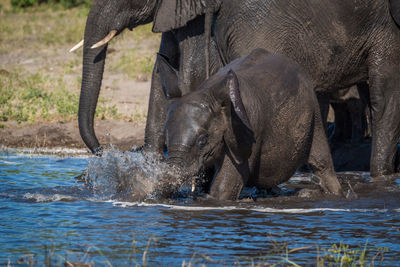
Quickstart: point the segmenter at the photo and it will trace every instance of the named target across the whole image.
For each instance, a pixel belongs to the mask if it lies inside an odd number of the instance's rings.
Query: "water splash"
[[[400,209],[396,209],[390,210],[391,209],[368,208],[322,208],[274,208],[258,206],[249,207],[231,206],[193,206],[189,205],[183,206],[184,205],[165,204],[155,203],[133,202],[126,202],[110,201],[113,205],[125,208],[130,207],[153,207],[164,208],[173,210],[194,211],[214,211],[212,210],[221,211],[251,211],[263,213],[276,213],[299,214],[318,213],[322,212],[341,213],[347,212],[352,213],[381,213],[396,212],[400,212]]]
[[[48,202],[67,201],[72,201],[77,199],[76,197],[60,194],[48,195],[37,193],[25,193],[23,196],[24,199],[31,200],[35,202],[43,203],[44,202]]]
[[[31,154],[38,154],[59,155],[64,155],[62,156],[69,155],[85,157],[88,155],[88,154],[86,149],[70,148],[61,147],[47,148],[16,148],[8,147],[1,145],[0,146],[0,153],[12,153],[16,154],[20,153]]]
[[[122,152],[113,148],[105,151],[102,157],[95,157],[88,160],[87,178],[92,184],[94,195],[98,200],[123,200],[132,201],[158,199],[170,196],[183,184],[184,180],[177,170],[170,167],[157,156],[152,153],[136,152],[128,151]]]

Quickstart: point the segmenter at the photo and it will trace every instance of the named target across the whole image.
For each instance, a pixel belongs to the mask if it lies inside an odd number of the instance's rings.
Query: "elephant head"
[[[221,166],[224,155],[228,155],[235,164],[240,164],[246,161],[250,157],[254,136],[239,90],[239,83],[235,73],[231,71],[216,74],[202,84],[198,90],[179,98],[170,100],[172,102],[169,106],[165,128],[166,141],[168,150],[168,162],[180,168],[187,177],[191,177],[197,174],[201,169],[213,166],[217,169]]]
[[[153,32],[164,32],[184,26],[198,15],[204,14],[211,5],[214,9],[214,1],[207,3],[204,1],[186,0],[94,0],[87,19],[84,37],[85,40],[70,50],[74,50],[83,44],[83,64],[82,81],[79,105],[79,112],[78,117],[80,134],[84,142],[93,153],[100,154],[102,150],[94,131],[94,116],[101,85],[107,48],[107,44],[112,38],[120,33],[127,28],[131,30],[136,26],[154,21]]]

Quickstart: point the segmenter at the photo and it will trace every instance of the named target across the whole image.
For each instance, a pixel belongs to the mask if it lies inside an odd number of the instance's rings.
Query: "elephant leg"
[[[354,143],[358,143],[362,141],[364,136],[363,120],[364,116],[363,111],[364,113],[364,108],[360,99],[350,98],[352,99],[347,100],[346,104],[348,109],[351,120],[351,142]]]
[[[329,110],[329,105],[330,103],[329,98],[329,94],[320,92],[318,92],[316,93],[320,109],[320,112],[324,129],[327,130],[327,126],[328,124],[327,122]]]
[[[153,152],[162,154],[165,141],[164,138],[164,133],[163,131],[166,118],[167,106],[167,101],[163,93],[160,75],[158,69],[158,60],[154,66],[151,83],[151,88],[148,109],[145,132],[145,148]]]
[[[343,103],[331,103],[331,105],[334,111],[335,121],[334,120],[335,125],[335,129],[334,132],[332,139],[332,143],[335,144],[342,143],[345,141],[346,137],[346,126],[347,112],[345,108],[345,104]]]
[[[372,141],[370,169],[371,177],[376,177],[393,174],[395,170],[394,164],[397,150],[397,146],[400,136],[400,77],[398,72],[400,64],[393,64],[388,66],[378,66],[374,69],[370,70],[370,95],[372,111]]]
[[[341,186],[337,178],[334,170],[333,163],[330,150],[324,128],[321,119],[319,111],[317,111],[315,116],[313,136],[311,148],[309,157],[308,162],[315,176],[319,178],[321,182],[321,185],[325,191],[332,193],[336,195],[341,195],[343,194]]]
[[[145,149],[163,155],[164,145],[165,145],[164,128],[168,106],[168,102],[163,89],[163,82],[162,84],[163,77],[161,77],[160,68],[159,69],[161,63],[158,57],[153,70],[152,76],[147,118],[146,123],[144,143],[145,143]],[[178,69],[179,55],[179,48],[174,35],[171,31],[164,34],[163,32],[159,53],[167,57],[172,66]]]
[[[362,124],[363,134],[365,138],[369,138],[372,136],[372,132],[371,123],[372,125],[371,119],[372,115],[371,114],[371,107],[370,98],[369,87],[367,82],[363,82],[358,84],[357,85],[357,89],[360,97],[361,105],[362,109],[363,107],[362,116]]]
[[[231,158],[227,155],[225,155],[222,165],[216,176],[215,176],[210,189],[210,194],[213,198],[221,200],[237,200],[244,186],[247,181],[248,175],[248,163],[242,164],[244,166],[235,166],[233,163]],[[241,175],[244,172],[239,169],[244,169],[245,176]]]

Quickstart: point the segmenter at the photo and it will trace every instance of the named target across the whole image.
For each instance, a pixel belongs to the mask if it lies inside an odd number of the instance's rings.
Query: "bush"
[[[59,4],[65,8],[69,8],[81,5],[90,6],[91,2],[91,0],[11,0],[11,5],[14,7],[20,8],[24,8],[36,5],[43,4]]]

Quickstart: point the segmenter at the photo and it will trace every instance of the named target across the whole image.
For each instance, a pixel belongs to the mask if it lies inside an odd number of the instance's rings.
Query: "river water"
[[[250,265],[258,263],[305,264],[315,265],[318,259],[333,263],[336,257],[342,258],[344,249],[350,258],[357,259],[364,250],[368,262],[380,266],[394,266],[400,264],[400,179],[395,180],[390,185],[362,187],[357,198],[343,199],[322,198],[318,200],[298,197],[272,197],[255,201],[218,202],[207,200],[194,200],[190,197],[182,197],[172,200],[157,201],[150,197],[145,201],[136,202],[127,200],[128,191],[118,195],[114,177],[130,177],[135,184],[142,183],[143,188],[150,186],[145,182],[159,176],[163,164],[150,161],[137,153],[125,154],[115,151],[102,159],[75,155],[57,155],[26,153],[2,150],[0,156],[0,265],[23,263],[37,265],[63,265],[67,263],[88,262],[100,266],[140,265],[159,266],[180,266],[184,264],[215,266]],[[368,173],[345,173],[344,177],[370,185]],[[89,185],[74,178],[86,170],[93,182]],[[307,179],[308,173],[292,179]],[[335,244],[342,249],[341,255],[335,248]],[[366,188],[370,191],[362,193]]]

